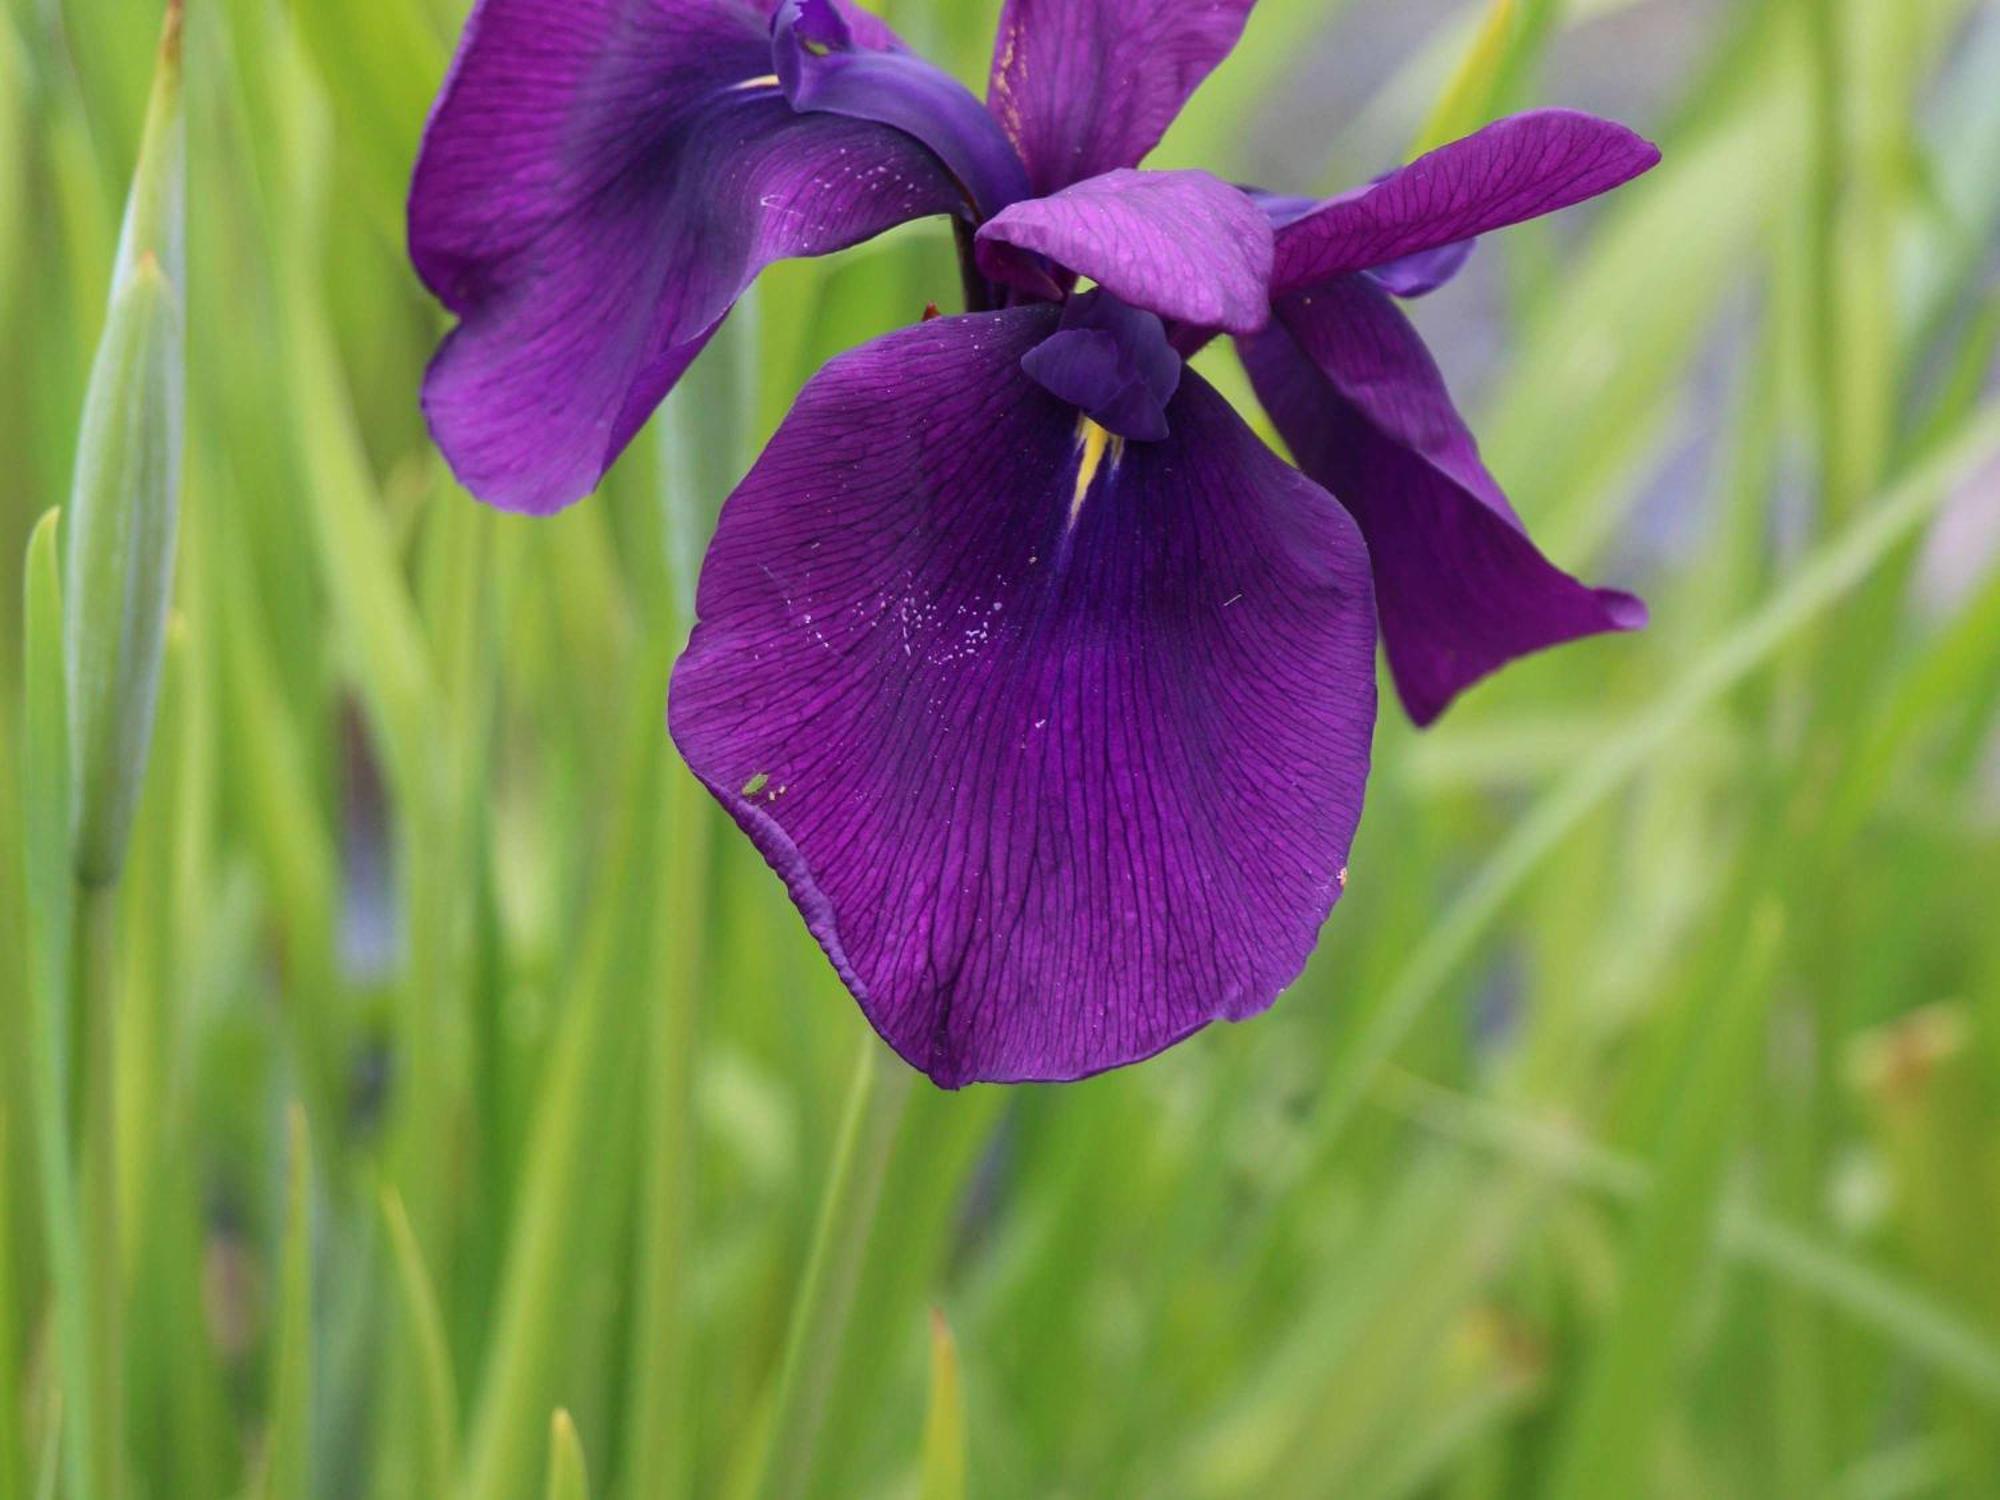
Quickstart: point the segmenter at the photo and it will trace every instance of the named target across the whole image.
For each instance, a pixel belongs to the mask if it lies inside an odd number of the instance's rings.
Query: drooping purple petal
[[[954,211],[963,203],[960,188],[927,148],[899,129],[831,114],[794,112],[772,76],[772,44],[763,14],[736,0],[481,0],[471,18],[422,145],[409,202],[410,255],[428,287],[463,321],[441,347],[425,381],[424,404],[434,435],[462,481],[481,498],[510,509],[546,514],[589,492],[760,268],[779,258],[836,251],[914,217]]]
[[[987,100],[1019,150],[1037,194],[1046,194],[1109,170],[1137,166],[1159,140],[1199,84],[1233,49],[1254,0],[1006,0],[1001,18]]]
[[[1506,118],[1430,153],[1363,190],[1332,199],[1314,211],[1298,214],[1278,230],[1272,290],[1277,295],[1308,288],[1343,274],[1375,268],[1576,204],[1606,191],[1649,169],[1659,161],[1658,148],[1621,125],[1570,110],[1539,110]]]
[[[1468,261],[1477,243],[1476,239],[1467,239],[1415,252],[1369,269],[1364,274],[1385,290],[1400,298],[1413,299],[1425,296],[1447,284],[1458,275]]]
[[[981,215],[990,215],[1029,195],[1027,177],[1016,153],[991,113],[957,80],[896,43],[892,50],[869,50],[832,0],[784,0],[773,16],[773,66],[794,109],[823,111],[894,126],[922,141],[952,171]]]
[[[1384,292],[1359,275],[1281,300],[1267,332],[1238,344],[1258,395],[1304,471],[1330,490],[1359,521],[1371,553],[1383,641],[1400,697],[1418,725],[1430,723],[1464,688],[1513,659],[1581,636],[1643,627],[1646,607],[1629,593],[1586,587],[1543,558],[1485,466],[1420,336]]]
[[[1133,308],[1099,287],[1065,302],[1057,331],[1032,348],[1022,358],[1022,368],[1040,386],[1118,436],[1141,441],[1158,441],[1168,435],[1167,409],[1183,375],[1183,361],[1169,341],[1160,319],[1153,313]]]
[[[782,875],[811,929],[881,1035],[938,1082],[1073,1078],[1147,1056],[1216,1020],[1263,1010],[1300,969],[1340,889],[1365,782],[1373,717],[1372,605],[1365,553],[1354,525],[1323,491],[1276,458],[1197,375],[1182,380],[1167,442],[1123,445],[1092,433],[1020,371],[1021,357],[1056,327],[1051,307],[932,320],[837,359],[815,378],[724,512],[702,572],[698,626],[674,677],[671,728],[689,763]]]
[[[1017,203],[979,228],[976,244],[980,267],[990,278],[1034,292],[1047,278],[1032,258],[1037,254],[1071,271],[1092,278],[1126,302],[1171,320],[1242,333],[1254,332],[1267,322],[1274,236],[1265,215],[1244,192],[1201,171],[1146,172],[1120,169],[1089,179],[1050,196]]]
[[[1457,276],[1469,259],[1477,241],[1469,238],[1423,249],[1367,269],[1365,274],[1398,297],[1417,298],[1430,294]],[[1377,178],[1373,184],[1353,189],[1335,198],[1322,200],[1278,194],[1254,186],[1242,189],[1260,209],[1278,236],[1297,221],[1359,198],[1394,174],[1390,173]]]

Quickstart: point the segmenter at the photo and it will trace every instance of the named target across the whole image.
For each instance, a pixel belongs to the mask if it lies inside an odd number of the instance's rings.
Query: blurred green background
[[[1650,598],[1653,627],[1522,663],[1418,736],[1386,701],[1353,881],[1309,972],[1269,1016],[1084,1085],[940,1094],[881,1053],[766,870],[680,768],[664,735],[665,678],[712,512],[820,360],[957,296],[948,234],[920,225],[834,260],[777,267],[595,500],[543,523],[493,514],[457,491],[424,437],[414,393],[442,324],[401,253],[402,201],[418,134],[462,16],[456,0],[190,0],[186,490],[164,696],[136,842],[113,917],[116,1253],[106,1282],[123,1334],[117,1409],[64,1423],[63,1250],[38,1162],[23,847],[21,559],[36,518],[64,500],[160,23],[153,0],[0,0],[0,886],[0,1500],[72,1492],[63,1443],[116,1454],[102,1492],[143,1497],[731,1496],[1415,1500],[2000,1497],[2000,256],[2000,5],[1974,0],[1269,0],[1159,156],[1302,192],[1360,182],[1431,139],[1531,103],[1594,107],[1654,135],[1666,164],[1600,205],[1490,239],[1460,283],[1415,309],[1519,508],[1557,562]],[[892,20],[967,81],[983,78],[991,0],[901,0]],[[1251,409],[1226,348],[1203,365]]]

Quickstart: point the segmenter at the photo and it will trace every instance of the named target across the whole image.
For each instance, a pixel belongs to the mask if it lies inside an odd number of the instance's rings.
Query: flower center
[[[1078,502],[1104,456],[1106,439],[1119,445],[1110,450],[1114,467],[1124,440],[1157,441],[1168,436],[1167,407],[1179,385],[1184,361],[1170,343],[1161,319],[1098,288],[1066,299],[1058,329],[1022,358],[1023,370],[1052,395],[1077,407],[1089,426],[1078,434],[1086,446],[1085,465],[1079,475]]]
[[[1126,439],[1109,431],[1087,416],[1079,414],[1077,427],[1078,467],[1067,524],[1073,529],[1091,488],[1108,452],[1114,473],[1122,459]]]

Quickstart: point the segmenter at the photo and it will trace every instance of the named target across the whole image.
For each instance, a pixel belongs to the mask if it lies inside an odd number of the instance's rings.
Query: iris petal
[[[1031,257],[1038,254],[1069,270],[1094,279],[1126,302],[1172,320],[1241,333],[1255,332],[1267,322],[1274,236],[1264,213],[1243,191],[1200,171],[1145,172],[1120,169],[1083,181],[1051,196],[1018,203],[980,227],[976,241],[980,267],[989,277],[1033,292],[1047,279]]]
[[[1270,330],[1239,345],[1257,393],[1304,471],[1335,494],[1362,525],[1373,564],[1382,635],[1394,680],[1410,716],[1420,724],[1431,722],[1464,688],[1513,659],[1582,636],[1643,626],[1646,607],[1630,594],[1584,586],[1542,557],[1485,465],[1418,333],[1380,289],[1358,274],[1280,301]]]
[[[1229,54],[1241,32],[1254,0],[1007,0],[1002,13],[987,101],[1018,149],[1037,195],[1044,195],[1108,170],[1137,166],[1158,141],[1202,80]]]
[[[1579,203],[1607,191],[1651,168],[1660,159],[1656,147],[1623,126],[1574,111],[1543,109],[1510,117],[1429,153],[1367,188],[1337,197],[1310,211],[1296,213],[1278,230],[1273,290],[1277,295],[1308,288],[1343,274],[1380,267]]]
[[[411,256],[429,288],[463,321],[441,348],[425,380],[424,405],[436,439],[461,479],[480,497],[505,508],[545,514],[582,497],[597,482],[761,267],[783,257],[830,253],[913,218],[952,211],[963,201],[959,186],[925,146],[893,127],[829,114],[796,114],[772,80],[772,42],[762,14],[733,0],[480,0],[427,130],[408,205]]]
[[[988,216],[1029,195],[1025,170],[995,119],[969,90],[949,75],[897,44],[881,51],[862,46],[847,18],[828,0],[786,0],[773,15],[773,62],[788,99],[796,109],[828,112],[895,126],[926,144],[957,177],[980,216]]]
[[[1444,286],[1457,276],[1468,261],[1477,243],[1476,239],[1465,239],[1410,254],[1371,268],[1365,274],[1378,285],[1395,296],[1410,299],[1422,297]]]
[[[1075,414],[1021,373],[1021,357],[1056,328],[1052,307],[931,320],[836,360],[815,378],[725,510],[702,572],[698,626],[674,677],[671,728],[687,760],[785,879],[805,919],[878,1031],[937,1082],[1071,1078],[1143,1058],[1209,1023],[1261,1011],[1298,972],[1338,894],[1365,783],[1374,710],[1372,602],[1364,547],[1350,520],[1322,490],[1276,458],[1197,375],[1187,374],[1172,402],[1169,440],[1124,448],[1078,432]]]
[[[1155,314],[1132,308],[1099,287],[1065,302],[1058,330],[1023,356],[1022,367],[1038,384],[1114,434],[1139,441],[1158,441],[1168,434],[1167,409],[1183,374],[1183,360],[1170,344],[1160,319]]]

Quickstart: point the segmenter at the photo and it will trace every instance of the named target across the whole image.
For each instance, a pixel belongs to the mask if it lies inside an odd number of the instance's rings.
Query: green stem
[[[93,1500],[117,1500],[123,1491],[123,1336],[118,1149],[116,985],[113,970],[116,954],[116,895],[114,887],[79,883],[76,892],[73,979],[76,1010],[84,1028],[86,1053],[80,1242],[85,1264],[84,1349],[89,1412],[95,1423],[83,1439],[92,1447]]]
[[[676,851],[662,872],[661,922],[653,956],[653,998],[648,1030],[650,1087],[644,1116],[647,1135],[637,1290],[637,1320],[624,1493],[660,1500],[676,1500],[694,1492],[694,1377],[686,1284],[693,1257],[696,1162],[695,1088],[709,867],[706,793],[692,777],[674,768],[662,798],[660,849]]]
[[[752,1489],[763,1500],[796,1500],[807,1492],[813,1454],[880,1199],[891,1151],[909,1095],[911,1076],[899,1063],[884,1067],[882,1047],[871,1035],[863,1043],[838,1135],[829,1182],[790,1323],[758,1483]]]

